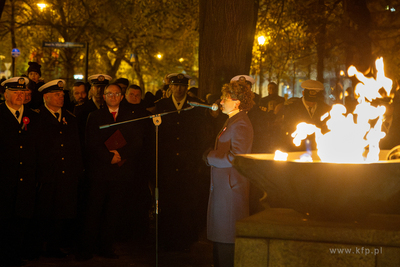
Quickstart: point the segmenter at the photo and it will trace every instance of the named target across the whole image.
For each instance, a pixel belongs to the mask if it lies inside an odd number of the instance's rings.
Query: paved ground
[[[120,242],[116,244],[116,253],[121,257],[118,259],[107,259],[96,256],[89,261],[81,262],[75,262],[74,255],[70,255],[66,258],[62,259],[54,259],[42,257],[36,260],[29,261],[26,266],[33,267],[71,267],[120,267],[125,266],[145,267],[156,266],[156,256],[154,242],[149,241],[138,244],[132,241],[128,242]],[[212,267],[212,243],[205,239],[205,233],[202,233],[198,242],[194,244],[188,252],[159,252],[157,257],[158,261],[158,266],[163,267],[192,267]]]

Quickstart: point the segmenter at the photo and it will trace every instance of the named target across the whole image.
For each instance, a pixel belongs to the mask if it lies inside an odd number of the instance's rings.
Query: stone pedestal
[[[346,266],[383,267],[400,266],[400,215],[369,215],[363,222],[329,222],[310,220],[307,216],[290,209],[268,209],[257,214],[237,222],[236,229],[235,262],[235,267],[272,267],[283,266],[287,267],[316,266],[333,266],[337,267]]]

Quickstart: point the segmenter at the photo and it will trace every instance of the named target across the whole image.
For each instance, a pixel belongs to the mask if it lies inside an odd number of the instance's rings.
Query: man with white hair
[[[20,266],[24,264],[21,258],[22,246],[27,225],[33,214],[34,208],[36,187],[35,172],[35,147],[37,118],[38,114],[22,104],[25,99],[25,94],[29,80],[25,77],[15,77],[4,81],[1,85],[5,88],[5,102],[0,105],[0,213],[0,266]]]
[[[37,203],[36,216],[38,219],[39,232],[41,236],[40,242],[46,242],[46,249],[43,255],[47,257],[54,257],[59,258],[67,256],[60,250],[63,246],[63,235],[76,217],[77,213],[78,185],[79,178],[81,178],[83,171],[83,167],[78,130],[78,126],[76,118],[73,114],[63,107],[64,103],[64,91],[65,81],[58,79],[47,83],[40,87],[39,90],[43,95],[44,103],[40,108],[39,117],[39,124],[40,130],[37,144],[38,150],[37,156],[38,166],[38,177],[39,189],[37,195]]]

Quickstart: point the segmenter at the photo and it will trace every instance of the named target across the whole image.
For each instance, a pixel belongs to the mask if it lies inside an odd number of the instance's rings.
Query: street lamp
[[[266,40],[264,36],[260,36],[259,38],[258,36],[258,41],[260,53],[260,57],[259,74],[259,91],[260,99],[262,96],[262,90],[263,80],[262,65],[262,61],[263,53],[265,49],[264,45]]]
[[[39,10],[43,11],[43,9],[47,7],[47,4],[43,3],[38,3],[37,6],[41,9]]]

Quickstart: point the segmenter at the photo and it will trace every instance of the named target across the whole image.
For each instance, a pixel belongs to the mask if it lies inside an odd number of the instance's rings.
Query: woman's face
[[[221,106],[221,109],[224,114],[228,114],[234,111],[239,109],[240,101],[241,100],[233,99],[228,95],[223,95],[220,102]]]

